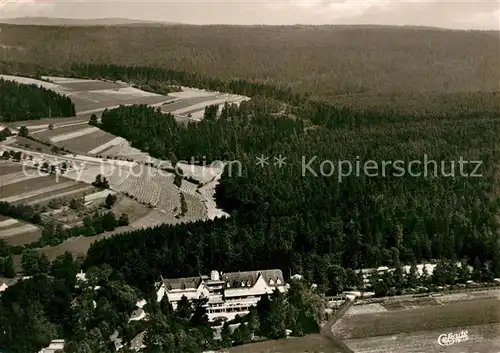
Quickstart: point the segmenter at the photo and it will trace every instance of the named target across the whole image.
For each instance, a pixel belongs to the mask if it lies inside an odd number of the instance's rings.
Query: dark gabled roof
[[[235,272],[225,273],[221,275],[221,279],[232,287],[234,287],[235,282],[239,287],[243,281],[244,286],[253,286],[256,282],[260,274],[269,286],[276,285],[278,278],[282,285],[285,283],[283,276],[282,271],[278,269],[273,269],[271,270],[263,270],[253,271]],[[270,283],[273,282],[273,284]]]
[[[184,289],[193,288],[193,289],[197,288],[202,280],[203,279],[199,276],[195,277],[178,278],[172,279],[164,279],[163,282],[168,290],[177,289]]]
[[[260,274],[268,285],[272,286],[285,284],[284,278],[281,270],[277,269],[272,269],[270,270],[266,270],[248,271],[224,273],[220,275],[220,280],[228,287],[238,287],[242,286],[247,287],[253,286],[256,282]],[[164,284],[168,290],[181,289],[196,289],[203,282],[207,283],[211,282],[208,276],[199,276],[193,277],[167,279],[163,279]],[[277,283],[279,279],[280,284]]]

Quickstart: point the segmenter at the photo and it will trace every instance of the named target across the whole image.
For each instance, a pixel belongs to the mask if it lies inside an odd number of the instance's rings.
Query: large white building
[[[255,306],[262,296],[266,294],[271,294],[277,289],[281,292],[286,292],[287,287],[281,270],[264,270],[260,271],[235,272],[227,273],[220,273],[217,271],[212,271],[210,276],[204,276],[170,279],[163,279],[157,291],[157,298],[159,302],[166,295],[175,310],[178,302],[185,296],[189,300],[204,298],[208,298],[207,309],[209,319],[212,321],[218,318],[232,320],[238,315],[242,316],[248,314],[250,307]]]
[[[45,348],[43,348],[37,353],[55,353],[62,352],[64,348],[65,342],[63,339],[55,339],[57,340],[52,340],[49,346]]]

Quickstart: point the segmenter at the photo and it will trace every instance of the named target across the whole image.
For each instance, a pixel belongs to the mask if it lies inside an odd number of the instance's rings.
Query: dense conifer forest
[[[10,122],[24,120],[30,120],[44,118],[51,116],[56,117],[67,117],[75,115],[75,108],[70,98],[58,94],[53,91],[34,85],[27,85],[5,80],[0,78],[0,121]]]
[[[47,74],[128,81],[153,90],[190,86],[251,96],[253,100],[238,106],[224,105],[219,116],[213,106],[206,109],[204,121],[181,126],[172,117],[145,106],[122,107],[104,112],[100,128],[125,138],[155,157],[174,160],[237,161],[228,165],[216,193],[217,201],[232,217],[175,226],[165,225],[121,235],[93,244],[86,259],[74,259],[67,253],[52,263],[32,249],[24,251],[20,262],[24,273],[34,276],[8,288],[0,298],[0,348],[8,352],[35,352],[55,338],[66,338],[65,353],[115,352],[109,338],[116,329],[125,343],[146,329],[146,352],[198,352],[248,342],[252,334],[281,339],[288,327],[297,335],[318,331],[320,293],[334,294],[361,284],[357,269],[389,264],[398,270],[373,283],[377,295],[401,293],[402,288],[463,283],[470,279],[487,282],[500,275],[498,150],[499,119],[498,33],[465,32],[424,29],[333,27],[269,27],[175,26],[167,28],[73,28],[2,26],[2,58],[0,72],[36,75]],[[215,343],[201,302],[183,303],[175,313],[165,300],[157,304],[153,286],[160,278],[196,275],[215,269],[225,271],[280,267],[288,280],[289,274],[302,273],[308,282],[294,283],[286,297],[275,294],[263,300],[243,321],[242,327],[231,334],[225,324],[221,341]],[[375,161],[378,167],[339,178],[340,161],[360,162]],[[13,276],[12,248],[0,242],[0,269],[8,278]],[[415,263],[439,259],[434,276],[415,279]],[[149,321],[127,322],[137,300],[146,298]],[[415,171],[423,173],[426,160],[429,175],[409,176],[409,162],[420,161]],[[29,211],[4,206],[4,212],[32,217]],[[87,284],[76,283],[75,275],[81,268],[87,272]],[[382,177],[383,161],[401,161],[406,173],[389,163]],[[473,274],[458,270],[455,261],[474,266]],[[403,280],[401,264],[412,264],[413,271]],[[268,166],[255,165],[260,156],[270,157]],[[286,157],[286,166],[273,165],[279,155]],[[461,171],[459,160],[482,162],[466,164]],[[310,281],[319,285],[317,291],[311,291]]]
[[[402,122],[389,116],[385,122],[366,124],[310,125],[316,114],[315,110],[308,115],[304,109],[300,119],[293,119],[286,114],[262,113],[262,102],[223,107],[219,118],[210,118],[185,126],[177,124],[173,118],[145,106],[123,107],[103,113],[101,128],[123,137],[157,157],[187,160],[239,160],[242,164],[242,173],[239,177],[233,163],[232,176],[226,171],[217,193],[219,203],[233,214],[231,219],[172,227],[164,226],[106,240],[95,244],[89,251],[88,263],[92,265],[108,263],[125,274],[127,279],[141,288],[162,273],[174,276],[204,273],[214,268],[230,270],[279,267],[288,272],[304,273],[327,289],[334,289],[330,282],[338,265],[352,269],[443,258],[453,259],[468,258],[487,262],[495,274],[500,274],[500,246],[497,220],[498,206],[496,175],[498,170],[496,140],[500,116],[438,118]],[[371,159],[379,164],[376,176],[351,175],[339,180],[338,174],[321,176],[320,160],[336,162],[345,160],[364,163]],[[427,159],[428,176],[403,175],[390,166],[383,178],[380,163],[395,160],[408,161],[416,160],[422,162],[421,174]],[[283,168],[272,166],[261,168],[254,163],[261,154],[272,157],[280,154],[288,158]],[[480,177],[470,176],[475,168],[471,163],[459,171],[459,159],[481,162]],[[344,111],[343,119],[351,122],[349,111]],[[315,156],[310,169],[303,167]]]
[[[66,27],[62,32],[58,27],[2,25],[0,53],[0,57],[6,62],[0,65],[0,71],[26,72],[17,63],[38,66],[32,73],[43,72],[48,68],[66,70],[74,63],[103,63],[130,66],[138,65],[198,73],[226,80],[241,79],[273,85],[291,87],[294,92],[311,95],[333,103],[358,109],[400,111],[406,114],[435,112],[444,113],[454,110],[482,108],[497,112],[500,108],[498,93],[500,89],[499,33],[494,31],[458,31],[428,28],[360,26],[173,26],[155,28],[99,27]]]

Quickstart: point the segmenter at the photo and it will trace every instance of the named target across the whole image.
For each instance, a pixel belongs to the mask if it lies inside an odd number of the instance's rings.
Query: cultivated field
[[[82,122],[83,119],[88,119],[94,113],[99,116],[104,109],[112,109],[121,105],[144,104],[161,107],[162,111],[171,113],[181,121],[202,119],[205,106],[215,104],[234,103],[238,104],[242,101],[250,98],[236,95],[224,94],[216,92],[209,92],[193,88],[183,87],[183,92],[172,93],[167,96],[148,92],[130,86],[126,83],[58,77],[42,76],[43,80],[37,80],[18,76],[0,75],[1,78],[19,82],[39,85],[70,97],[74,104],[79,119],[71,118],[64,118],[60,121],[43,119],[36,122],[22,123],[26,125],[32,125],[31,129],[46,129],[49,123],[58,124],[64,121],[66,124]],[[21,124],[17,123],[9,125],[17,127]]]
[[[172,93],[169,95],[177,97],[177,99],[162,106],[162,111],[165,112],[170,113],[177,117],[185,117],[189,116],[191,120],[199,121],[203,118],[204,112],[204,108],[209,105],[219,105],[219,110],[225,102],[237,104],[239,105],[242,101],[248,100],[248,98],[236,95],[217,93],[212,93],[200,90],[196,90],[189,88],[182,88],[186,91],[178,93]]]
[[[386,302],[354,306],[337,322],[332,326],[333,333],[355,352],[372,353],[393,352],[410,353],[439,353],[464,352],[495,353],[500,352],[500,297],[498,289],[477,294],[446,295],[436,298],[425,298],[417,300],[400,302]],[[463,330],[468,331],[469,340],[445,347],[438,344],[438,337],[443,334],[454,333],[459,333]]]
[[[13,245],[19,245],[26,244],[30,243],[39,239],[41,235],[41,229],[34,225],[25,222],[2,216],[0,216],[0,239],[5,240],[8,244]]]
[[[195,166],[183,163],[178,164],[184,175],[200,182],[202,186],[184,179],[179,188],[174,184],[174,173],[147,166],[143,163],[151,163],[162,168],[172,168],[170,161],[160,161],[133,147],[125,139],[114,136],[88,124],[89,116],[94,113],[98,116],[106,108],[110,109],[122,104],[147,104],[156,106],[182,120],[201,120],[205,106],[227,102],[238,104],[248,98],[184,87],[182,92],[176,92],[166,96],[147,92],[131,87],[126,83],[51,77],[43,77],[44,81],[12,76],[2,77],[24,83],[36,84],[69,96],[74,101],[78,117],[64,118],[50,118],[10,123],[11,130],[27,125],[30,135],[43,143],[16,136],[1,143],[0,153],[7,151],[22,152],[22,163],[0,161],[0,200],[8,202],[40,207],[44,216],[61,222],[70,227],[82,224],[83,217],[102,207],[105,197],[110,193],[116,193],[118,199],[112,210],[118,218],[122,212],[129,216],[130,225],[96,237],[69,239],[62,244],[42,249],[50,257],[68,250],[75,254],[85,254],[90,244],[97,239],[130,230],[164,224],[175,224],[209,219],[225,214],[215,206],[214,189],[223,170],[222,166],[207,167]],[[5,224],[2,235],[12,244],[28,243],[39,238],[41,229],[20,222],[10,221]],[[42,175],[34,169],[46,163],[59,168],[64,161],[69,166],[63,175]],[[99,173],[108,179],[110,190],[100,191],[91,185]],[[77,197],[84,197],[84,210],[75,211],[68,207],[69,201]],[[54,146],[70,150],[71,154],[55,150]],[[26,174],[21,165],[33,172]]]

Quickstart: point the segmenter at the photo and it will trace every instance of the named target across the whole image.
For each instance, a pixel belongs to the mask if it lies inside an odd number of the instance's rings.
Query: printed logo
[[[451,346],[458,343],[468,341],[469,339],[468,335],[468,331],[462,331],[459,333],[453,333],[443,334],[439,336],[437,341],[439,345],[444,347]]]

